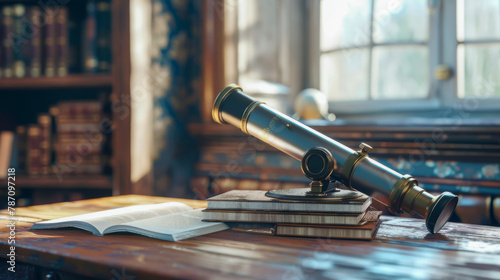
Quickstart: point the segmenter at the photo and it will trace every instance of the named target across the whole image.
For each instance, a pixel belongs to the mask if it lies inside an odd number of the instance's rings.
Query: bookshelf
[[[103,93],[108,104],[114,104],[118,107],[126,107],[130,109],[130,74],[131,70],[130,53],[130,0],[109,0],[111,19],[111,51],[112,55],[111,66],[112,71],[105,73],[85,73],[85,71],[74,71],[62,76],[47,77],[42,75],[38,77],[0,78],[0,96],[14,101],[0,107],[0,114],[6,111],[7,113],[18,112],[14,119],[22,119],[17,124],[28,126],[38,114],[48,112],[47,104],[53,104],[60,101],[75,101],[95,98]],[[39,175],[30,175],[25,172],[16,174],[16,185],[28,193],[44,192],[45,190],[66,192],[75,190],[84,193],[88,193],[92,198],[97,193],[105,195],[114,195],[131,193],[133,189],[130,177],[130,115],[125,115],[119,110],[108,109],[113,128],[109,138],[109,156],[111,168],[103,174],[75,175],[69,174],[65,175],[63,180],[59,180],[55,174]],[[27,5],[40,5],[41,1],[33,0],[14,1],[10,0],[0,0],[0,8],[6,5],[22,4]],[[67,3],[69,9],[77,10],[85,7],[86,1],[59,1]],[[4,179],[0,179],[0,184],[6,186],[8,182]]]
[[[46,176],[39,175],[35,176],[35,175],[30,176],[28,175],[21,175],[16,177],[16,183],[23,188],[35,189],[39,188],[66,189],[79,188],[83,188],[95,190],[95,189],[112,190],[112,184],[111,177],[103,175],[83,176],[67,176],[60,180],[55,176],[51,175],[44,175]],[[3,179],[0,182],[1,185],[7,185],[7,180]]]
[[[0,79],[0,91],[5,90],[35,90],[54,89],[58,88],[61,89],[68,88],[66,89],[77,88],[111,88],[113,79],[111,74],[71,74],[64,77],[40,77],[34,78],[30,77],[20,78],[4,78]]]

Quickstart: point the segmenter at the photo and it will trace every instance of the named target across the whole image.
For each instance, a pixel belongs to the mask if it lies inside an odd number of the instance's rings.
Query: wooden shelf
[[[97,189],[107,189],[111,190],[112,188],[111,176],[101,175],[63,175],[62,181],[55,175],[43,175],[38,176],[26,175],[17,175],[15,183],[18,188],[76,188]],[[0,185],[7,187],[7,179],[0,179]]]
[[[7,89],[44,89],[67,88],[108,88],[112,86],[112,74],[75,74],[62,77],[43,77],[33,78],[29,77],[23,78],[0,78],[0,89],[4,90]]]

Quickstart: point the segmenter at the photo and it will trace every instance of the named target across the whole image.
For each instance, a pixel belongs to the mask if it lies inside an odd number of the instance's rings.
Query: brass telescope
[[[361,142],[360,150],[355,151],[338,142],[279,112],[245,94],[239,85],[231,84],[224,89],[216,98],[212,111],[212,116],[215,121],[221,124],[231,124],[240,128],[243,132],[259,139],[300,161],[303,173],[312,180],[310,189],[284,190],[269,191],[266,195],[282,199],[318,201],[325,199],[346,198],[357,196],[354,191],[343,191],[328,189],[328,181],[335,180],[350,188],[354,188],[363,192],[378,191],[388,196],[388,209],[395,214],[405,212],[413,215],[418,214],[425,218],[427,230],[431,233],[436,233],[447,223],[457,204],[458,198],[454,194],[447,192],[434,196],[418,186],[418,182],[410,175],[403,175],[379,163],[368,156],[371,147]]]

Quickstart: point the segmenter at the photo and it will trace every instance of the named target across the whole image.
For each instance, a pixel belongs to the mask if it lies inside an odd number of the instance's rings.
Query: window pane
[[[280,63],[281,39],[280,34],[284,34],[279,24],[282,19],[278,12],[280,7],[278,1],[253,0],[251,1],[239,1],[237,6],[238,10],[238,70],[241,78],[245,78],[261,80],[265,80],[273,82],[280,82],[281,74]]]
[[[457,3],[457,36],[459,41],[467,40],[488,39],[500,39],[500,0],[481,0],[469,1],[459,0]]]
[[[483,98],[500,97],[500,83],[499,79],[500,75],[500,44],[466,44],[465,47],[462,43],[458,48],[457,54],[458,70],[458,95],[462,98]]]
[[[389,0],[376,0],[374,6],[373,29],[373,39],[375,43],[388,42],[405,42],[426,41],[428,37],[428,16],[426,0],[403,0],[399,1]]]
[[[320,45],[322,51],[330,50],[336,48],[354,46],[363,46],[369,44],[370,40],[370,26],[371,0],[352,0],[348,1],[328,0],[322,0],[320,6]]]
[[[372,76],[372,93],[373,99],[396,99],[419,98],[424,98],[428,96],[428,54],[427,47],[421,46],[392,46],[390,47],[376,47],[373,49]]]
[[[320,62],[320,89],[328,96],[329,100],[337,101],[340,100],[364,100],[368,99],[368,70],[369,50],[365,48],[361,49],[357,49],[335,52],[321,55]]]

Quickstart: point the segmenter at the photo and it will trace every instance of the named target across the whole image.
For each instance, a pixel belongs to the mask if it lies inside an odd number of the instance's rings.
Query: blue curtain
[[[193,166],[198,157],[195,140],[188,132],[187,125],[191,122],[200,120],[199,99],[202,88],[201,77],[202,61],[202,0],[191,1],[179,0],[152,0],[152,72],[161,78],[154,91],[154,141],[155,145],[154,176],[154,194],[176,197],[193,197],[189,185],[193,172]]]

